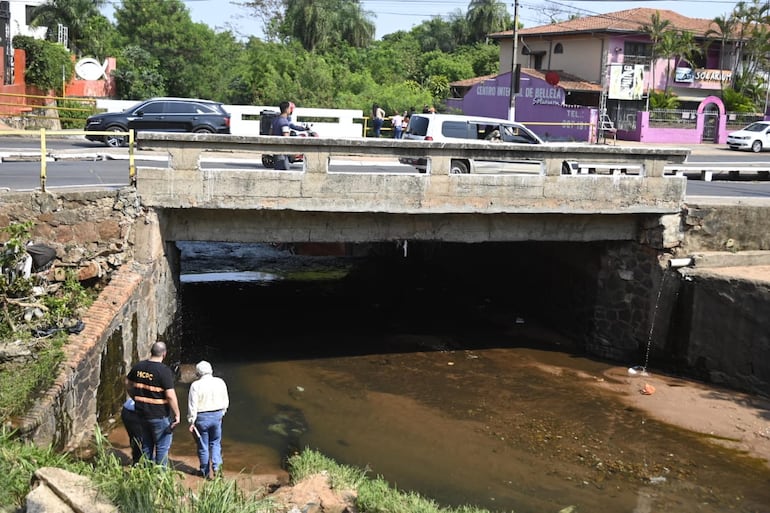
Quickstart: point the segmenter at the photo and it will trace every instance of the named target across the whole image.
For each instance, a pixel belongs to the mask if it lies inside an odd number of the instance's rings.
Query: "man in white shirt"
[[[195,436],[197,442],[201,476],[209,479],[217,474],[222,464],[222,451],[221,447],[222,429],[222,419],[229,405],[229,398],[226,383],[220,378],[214,377],[211,364],[206,361],[200,361],[196,366],[196,374],[200,377],[191,384],[188,399],[188,421],[190,425],[189,429]]]

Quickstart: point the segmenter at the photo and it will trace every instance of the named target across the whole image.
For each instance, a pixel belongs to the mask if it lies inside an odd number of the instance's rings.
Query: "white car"
[[[542,140],[534,133],[522,124],[503,119],[473,116],[426,113],[412,115],[402,139],[411,140],[440,141],[469,140],[483,140],[527,144],[543,144]],[[465,159],[452,159],[450,165],[450,174],[466,174],[472,172],[481,172],[484,161]],[[427,158],[402,157],[398,160],[403,164],[415,166],[420,172],[426,172],[428,165]],[[494,170],[500,168],[500,162],[490,162]],[[534,163],[528,163],[529,167],[534,167]]]
[[[727,143],[730,149],[735,150],[750,150],[756,153],[760,152],[766,148],[770,148],[770,121],[761,121],[753,123],[738,131],[729,133],[727,137]]]

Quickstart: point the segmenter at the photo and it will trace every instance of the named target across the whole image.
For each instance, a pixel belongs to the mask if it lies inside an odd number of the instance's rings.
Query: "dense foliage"
[[[394,32],[374,41],[375,15],[364,10],[361,0],[244,0],[237,3],[249,9],[256,20],[261,20],[264,38],[245,38],[229,30],[216,31],[204,24],[193,22],[183,0],[122,0],[114,3],[114,24],[98,11],[104,0],[50,0],[33,10],[32,24],[49,26],[49,38],[56,40],[50,27],[68,26],[70,46],[78,56],[115,56],[118,61],[115,73],[119,98],[137,100],[160,95],[209,98],[231,104],[275,105],[288,99],[301,106],[360,109],[367,113],[374,102],[382,106],[388,114],[431,103],[442,110],[442,101],[450,95],[450,82],[498,72],[499,48],[496,41],[490,41],[487,35],[513,28],[505,3],[498,0],[469,0],[467,11],[433,18],[404,31]],[[736,102],[746,109],[746,101],[759,110],[766,99],[770,35],[768,31],[770,4],[759,0],[737,3],[731,14],[714,19],[714,28],[706,34],[707,41],[725,45],[737,40],[744,41],[734,49],[738,54],[721,56],[735,62],[732,82],[724,85],[743,96]],[[706,54],[701,41],[656,15],[639,29],[652,40],[652,58],[697,62]],[[16,37],[14,45],[31,49],[29,82],[44,89],[61,83],[61,57],[53,58],[53,49]],[[666,76],[670,77],[674,68],[668,64]],[[65,66],[71,74],[70,61]]]
[[[36,86],[43,91],[53,90],[61,92],[65,83],[71,79],[74,73],[74,66],[69,53],[65,47],[59,44],[48,41],[35,39],[28,36],[16,36],[12,39],[14,47],[25,51],[26,56],[25,82],[29,84]]]
[[[76,0],[50,0],[34,10],[33,24],[55,27],[60,23],[69,28],[70,46],[78,56],[93,56],[100,60],[109,55],[117,58],[116,82],[118,98],[137,100],[160,95],[209,98],[231,104],[275,105],[288,99],[301,106],[360,109],[367,113],[374,102],[380,104],[388,114],[427,104],[439,105],[449,94],[449,82],[497,72],[500,47],[486,38],[487,34],[511,28],[505,4],[496,0],[470,0],[468,13],[434,18],[409,30],[397,32],[375,42],[374,14],[364,10],[359,0],[258,0],[241,2],[263,23],[264,38],[242,37],[229,30],[216,31],[204,24],[193,22],[188,9],[181,0],[122,0],[114,4],[114,24],[97,10],[104,1]],[[29,82],[38,85],[49,84],[36,79]]]

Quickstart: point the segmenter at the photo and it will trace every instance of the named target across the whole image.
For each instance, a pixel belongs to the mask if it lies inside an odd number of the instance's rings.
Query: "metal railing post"
[[[135,154],[135,134],[134,129],[129,129],[128,134],[129,132],[129,183],[132,185],[136,185],[136,177]]]
[[[40,128],[40,145],[41,153],[40,178],[41,188],[42,192],[45,192],[47,164],[46,159],[47,148],[46,147],[46,133],[45,128]]]

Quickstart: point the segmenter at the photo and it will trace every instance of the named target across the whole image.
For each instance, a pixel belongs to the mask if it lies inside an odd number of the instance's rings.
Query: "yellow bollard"
[[[46,155],[47,151],[46,146],[46,139],[45,128],[41,128],[40,131],[41,158],[40,177],[41,188],[42,192],[45,192],[46,176]]]
[[[134,139],[135,133],[133,129],[129,129],[129,183],[136,186],[136,172],[134,151],[135,149]]]

